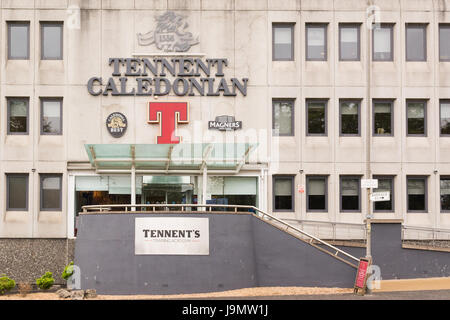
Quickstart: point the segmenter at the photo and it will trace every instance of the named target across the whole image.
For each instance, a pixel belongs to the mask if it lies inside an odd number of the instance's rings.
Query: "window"
[[[273,60],[294,60],[294,24],[273,24],[272,30],[273,44]]]
[[[408,175],[407,180],[407,212],[427,212],[427,178],[418,176],[413,177]]]
[[[427,132],[426,123],[426,101],[407,101],[407,135],[426,136],[426,130]]]
[[[62,176],[59,174],[40,174],[40,191],[41,189],[40,196],[41,194],[40,201],[40,211],[61,211],[62,204],[61,203],[61,194]]]
[[[444,212],[450,212],[450,176],[440,177],[440,195],[441,211]]]
[[[352,24],[339,24],[339,60],[344,61],[360,61],[360,25]]]
[[[327,120],[326,109],[327,101],[321,100],[306,100],[306,123],[307,121],[306,130],[306,135],[327,135]]]
[[[440,61],[450,61],[450,24],[440,24],[439,27],[439,53]]]
[[[340,206],[341,212],[361,212],[360,197],[360,176],[340,176]]]
[[[273,100],[273,134],[281,136],[294,136],[294,100]]]
[[[41,59],[46,60],[63,60],[63,22],[46,22],[41,24]]]
[[[440,103],[440,134],[441,136],[445,136],[450,135],[450,100],[441,100]]]
[[[307,211],[322,211],[327,212],[327,176],[306,176],[306,187],[307,207]]]
[[[62,135],[62,99],[58,98],[41,98],[41,134],[46,135]]]
[[[393,102],[391,99],[390,101],[374,100],[373,103],[373,131],[374,129],[373,135],[378,136],[393,136]]]
[[[427,61],[426,38],[426,24],[406,24],[406,61]]]
[[[352,136],[360,136],[360,122],[359,117],[360,111],[360,101],[340,101],[340,135],[345,136],[349,135]]]
[[[8,110],[7,111],[8,115],[7,134],[13,135],[28,134],[29,122],[28,117],[29,119],[29,103],[28,98],[7,98],[7,106]]]
[[[306,60],[315,61],[313,60],[322,61],[327,61],[327,24],[306,24]]]
[[[393,61],[393,25],[382,24],[378,27],[373,29],[373,37],[372,42],[373,40],[373,61]]]
[[[390,194],[390,200],[388,201],[379,201],[373,202],[375,212],[394,212],[394,177],[392,176],[373,176],[373,179],[378,179],[378,188],[373,189],[373,192],[389,192]]]
[[[29,22],[8,22],[8,59],[13,59],[28,60],[30,48],[29,47]]]
[[[445,176],[440,178],[440,195],[441,211],[444,212],[450,212],[450,176]]]
[[[293,187],[294,189],[294,176],[273,176],[273,211],[294,211],[294,198],[293,196],[294,192]]]
[[[6,173],[7,187],[7,211],[28,211],[28,174],[24,174]]]

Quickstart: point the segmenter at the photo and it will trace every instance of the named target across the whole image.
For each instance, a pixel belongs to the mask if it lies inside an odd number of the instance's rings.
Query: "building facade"
[[[74,239],[76,235],[76,218],[83,205],[98,204],[208,203],[252,205],[294,224],[307,220],[362,224],[369,211],[374,218],[403,219],[406,225],[439,228],[450,228],[450,2],[442,0],[399,1],[321,0],[194,0],[190,1],[90,0],[1,0],[0,94],[1,98],[0,235],[4,249],[15,240]],[[390,201],[371,202],[360,180],[378,178],[378,187],[373,192],[389,192]]]

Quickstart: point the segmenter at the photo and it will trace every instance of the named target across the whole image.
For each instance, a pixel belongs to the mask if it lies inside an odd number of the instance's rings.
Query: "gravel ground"
[[[92,300],[131,300],[172,299],[185,299],[232,298],[240,298],[244,297],[248,298],[265,296],[264,297],[286,296],[309,295],[323,295],[332,294],[332,295],[349,293],[353,292],[353,289],[341,288],[329,288],[307,287],[265,287],[263,288],[250,288],[218,292],[190,294],[168,295],[100,295],[95,299],[89,299]],[[19,294],[8,294],[0,297],[0,300],[62,300],[55,292],[50,292],[48,293],[30,293],[24,297]]]

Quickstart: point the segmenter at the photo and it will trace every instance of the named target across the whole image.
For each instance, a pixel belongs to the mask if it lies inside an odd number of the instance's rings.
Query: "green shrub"
[[[40,289],[46,290],[50,288],[53,284],[55,280],[54,279],[51,272],[47,272],[40,278],[36,279],[36,283]]]
[[[4,274],[3,273],[0,277],[0,294],[3,294],[8,291],[15,287],[16,284],[14,280],[11,279]]]
[[[61,276],[63,280],[68,280],[70,276],[74,273],[73,262],[73,260],[70,264],[66,266]]]

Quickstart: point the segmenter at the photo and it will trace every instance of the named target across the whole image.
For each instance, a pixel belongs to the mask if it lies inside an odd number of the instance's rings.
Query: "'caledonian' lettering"
[[[224,58],[205,59],[195,58],[174,58],[170,59],[160,58],[149,59],[145,58],[109,58],[109,64],[114,70],[111,77],[107,80],[100,77],[93,77],[88,80],[87,87],[89,94],[96,96],[100,95],[125,96],[161,96],[173,93],[178,96],[236,96],[239,91],[243,96],[247,96],[247,86],[248,78],[232,78],[228,80],[224,78],[224,69],[228,64],[228,60]],[[130,83],[128,77],[134,77],[134,83]]]
[[[199,238],[200,236],[200,230],[155,230],[145,229],[143,230],[144,234],[144,237],[147,238],[190,238],[194,237],[195,238]]]

